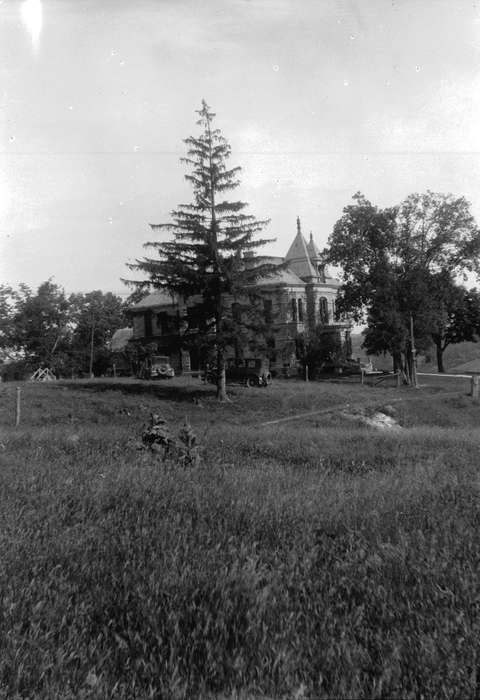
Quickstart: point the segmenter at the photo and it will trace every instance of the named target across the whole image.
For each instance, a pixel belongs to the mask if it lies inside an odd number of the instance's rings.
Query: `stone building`
[[[278,271],[258,281],[257,290],[263,301],[263,309],[266,319],[271,319],[271,336],[268,343],[272,369],[278,370],[295,365],[298,337],[308,338],[319,326],[325,333],[336,335],[349,354],[350,324],[349,320],[335,321],[335,303],[340,282],[331,276],[328,270],[322,263],[320,253],[311,233],[308,242],[303,236],[298,218],[296,235],[285,257],[268,257],[262,259],[280,266]],[[191,315],[195,305],[195,300],[184,301],[164,291],[158,291],[147,296],[129,309],[133,324],[132,342],[144,344],[155,343],[160,354],[169,354],[176,373],[198,370],[200,361],[195,350],[178,350],[178,336],[182,326]],[[243,355],[248,356],[249,352],[245,350]]]

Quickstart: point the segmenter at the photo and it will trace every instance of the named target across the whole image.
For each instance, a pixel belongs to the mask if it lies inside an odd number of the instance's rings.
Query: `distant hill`
[[[445,362],[445,366],[448,370],[453,368],[466,363],[470,363],[476,360],[480,365],[480,343],[466,342],[448,346],[444,354]]]
[[[465,342],[451,345],[447,348],[444,354],[444,363],[446,370],[453,369],[457,371],[459,367],[467,363],[474,363],[469,370],[474,372],[475,361],[477,361],[480,368],[480,343]],[[360,332],[351,335],[352,345],[352,357],[356,358],[359,357],[362,361],[366,361],[368,357],[365,351],[361,347],[363,340],[363,336]],[[392,370],[392,358],[388,355],[386,356],[372,356],[373,364],[379,369]],[[436,369],[436,359],[435,350],[433,347],[431,351],[421,362],[421,365],[429,369]]]

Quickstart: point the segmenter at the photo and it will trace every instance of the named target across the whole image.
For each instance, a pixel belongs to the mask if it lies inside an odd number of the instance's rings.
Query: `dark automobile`
[[[147,359],[142,363],[138,376],[142,379],[165,378],[170,378],[174,377],[174,370],[170,364],[170,358],[166,356],[153,355],[152,357]]]
[[[269,368],[269,364],[268,360],[257,358],[249,358],[241,360],[228,359],[226,363],[226,381],[230,383],[240,383],[250,387],[266,387],[271,383],[272,377]],[[209,368],[205,375],[206,380],[215,384],[217,380],[216,368]]]
[[[361,365],[359,362],[352,359],[333,359],[333,358],[323,362],[319,368],[319,372],[327,374],[332,373],[338,375],[348,376],[361,374]]]

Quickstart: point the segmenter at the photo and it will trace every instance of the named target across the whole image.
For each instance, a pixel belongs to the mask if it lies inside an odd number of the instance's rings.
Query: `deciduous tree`
[[[108,368],[110,361],[109,343],[115,331],[129,323],[125,313],[125,305],[120,297],[110,292],[95,291],[79,294],[74,294],[69,297],[70,313],[72,369],[85,373],[101,374]]]
[[[23,285],[21,289],[21,297],[16,306],[15,313],[12,319],[14,329],[12,337],[17,348],[22,351],[26,361],[30,366],[45,365],[57,370],[63,367],[69,344],[68,311],[69,305],[63,289],[49,279],[38,287],[37,292],[33,293],[29,288]]]
[[[348,312],[358,321],[367,323],[364,346],[372,353],[391,352],[395,368],[411,364],[410,323],[413,318],[416,349],[424,347],[433,339],[436,345],[440,372],[442,347],[449,343],[466,339],[468,334],[461,314],[453,311],[464,292],[458,285],[457,276],[467,271],[480,272],[480,233],[465,198],[428,192],[409,196],[399,207],[378,209],[359,193],[354,198],[354,204],[347,206],[329,239],[325,255],[325,261],[342,266],[344,278],[337,305],[338,313]]]

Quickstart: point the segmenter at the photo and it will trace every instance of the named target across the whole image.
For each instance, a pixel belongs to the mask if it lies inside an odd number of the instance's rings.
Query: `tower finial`
[[[301,225],[299,216],[297,216],[297,234],[301,234]]]
[[[313,234],[311,230],[310,233],[310,242],[313,243]]]

